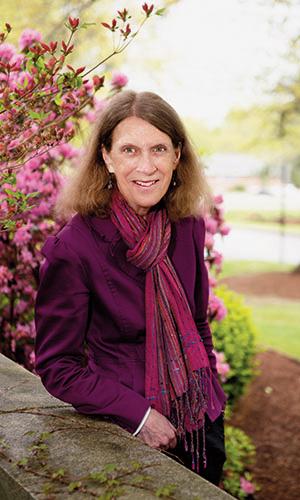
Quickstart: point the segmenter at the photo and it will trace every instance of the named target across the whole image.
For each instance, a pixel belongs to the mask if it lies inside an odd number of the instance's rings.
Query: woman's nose
[[[157,169],[154,160],[149,152],[144,152],[140,157],[138,162],[137,169],[139,171],[147,174],[150,175],[156,171]]]

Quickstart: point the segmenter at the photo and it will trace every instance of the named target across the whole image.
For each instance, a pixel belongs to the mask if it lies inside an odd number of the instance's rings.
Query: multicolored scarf
[[[146,271],[145,294],[146,328],[146,350],[145,395],[152,407],[168,418],[177,429],[177,436],[183,439],[186,451],[191,452],[193,469],[199,470],[199,430],[203,428],[204,437],[204,419],[211,387],[211,372],[207,354],[196,327],[185,292],[167,253],[171,234],[171,225],[165,208],[151,211],[144,217],[137,214],[117,190],[112,197],[112,208],[111,219],[121,233],[123,239],[129,248],[127,252],[127,260],[137,267]],[[205,438],[202,453],[205,468]],[[187,440],[187,433],[191,434]]]

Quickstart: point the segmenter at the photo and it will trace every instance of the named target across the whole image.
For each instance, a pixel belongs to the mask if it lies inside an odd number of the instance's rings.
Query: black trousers
[[[200,452],[200,466],[199,475],[201,476],[210,482],[218,486],[221,479],[224,463],[226,459],[224,436],[224,416],[222,412],[219,416],[213,423],[206,414],[205,417],[205,432],[206,454],[206,467],[204,468],[201,459],[202,452]],[[192,470],[192,460],[191,455],[184,450],[184,446],[181,441],[173,450],[169,450],[168,456],[170,456],[191,470]],[[199,436],[200,450],[203,450],[203,431],[199,430]]]

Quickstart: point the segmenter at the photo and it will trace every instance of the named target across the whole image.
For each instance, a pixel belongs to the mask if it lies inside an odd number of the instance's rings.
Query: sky
[[[177,4],[173,5],[166,16],[150,19],[138,37],[127,50],[127,62],[120,67],[129,77],[129,87],[135,90],[150,90],[158,93],[168,100],[182,116],[190,117],[203,122],[209,127],[220,126],[226,114],[233,107],[247,107],[255,103],[263,103],[271,99],[265,93],[283,73],[288,73],[291,69],[285,58],[289,36],[300,31],[300,7],[294,12],[283,5],[278,5],[273,11],[268,2],[256,0],[182,0]],[[124,7],[126,2],[116,1],[116,8]]]

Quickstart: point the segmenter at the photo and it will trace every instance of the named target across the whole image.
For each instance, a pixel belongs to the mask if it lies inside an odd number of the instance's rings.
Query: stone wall
[[[96,418],[79,415],[69,406],[52,397],[46,392],[38,378],[4,356],[0,355],[0,500],[54,499],[61,500],[69,497],[69,491],[75,499],[107,499],[111,498],[146,499],[161,497],[188,500],[224,500],[232,497],[158,451],[152,449],[119,427]]]

